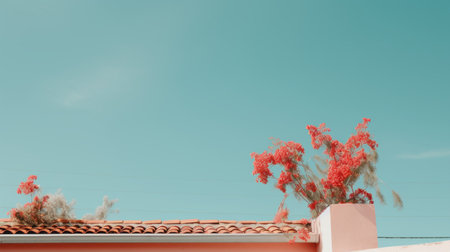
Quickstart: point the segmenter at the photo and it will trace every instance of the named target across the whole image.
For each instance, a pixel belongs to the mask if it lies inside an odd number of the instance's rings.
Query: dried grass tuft
[[[116,210],[111,210],[114,205],[118,200],[117,199],[111,200],[109,200],[108,196],[104,196],[103,200],[103,204],[101,206],[97,207],[95,214],[87,214],[81,219],[88,220],[104,220],[106,219],[108,214],[110,211],[115,212],[119,212]]]
[[[377,186],[376,193],[376,194],[382,204],[386,204],[386,202],[384,196],[381,192],[379,188]]]
[[[62,193],[60,189],[54,194],[48,194],[49,198],[47,202],[45,207],[47,216],[52,219],[75,219],[74,209],[75,202],[73,199],[69,204],[67,201],[65,197]]]
[[[393,190],[392,189],[392,193],[394,201],[394,207],[396,207],[400,209],[404,208],[403,207],[403,200],[402,202],[401,198],[398,193]]]

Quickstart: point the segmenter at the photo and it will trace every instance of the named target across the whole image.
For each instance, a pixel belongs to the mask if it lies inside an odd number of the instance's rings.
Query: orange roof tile
[[[190,224],[199,223],[199,220],[197,219],[190,219],[186,220],[182,220],[181,219],[180,224]]]
[[[141,221],[137,220],[116,220],[112,221],[96,220],[59,220],[60,225],[44,226],[34,227],[14,224],[10,219],[0,219],[0,235],[5,234],[217,234],[266,234],[289,233],[295,233],[304,226],[296,221],[293,221],[277,224],[272,221],[245,221],[223,220],[200,220],[196,219],[182,220],[168,220],[164,221],[158,220]],[[311,228],[310,222],[306,226]]]
[[[200,224],[219,224],[219,220],[200,220]]]
[[[160,224],[163,222],[160,220],[146,220],[148,221],[143,221],[143,224]]]

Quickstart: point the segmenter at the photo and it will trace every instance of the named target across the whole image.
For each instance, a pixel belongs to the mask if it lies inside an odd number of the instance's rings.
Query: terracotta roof
[[[15,224],[8,219],[0,219],[0,235],[5,234],[270,234],[295,233],[304,226],[297,221],[288,221],[277,224],[272,221],[244,221],[222,220],[200,220],[196,219],[182,220],[150,220],[146,221],[136,220],[115,220],[111,221],[97,220],[59,220],[59,223],[51,226],[42,226],[34,227]],[[308,223],[307,225],[310,230],[312,224]]]

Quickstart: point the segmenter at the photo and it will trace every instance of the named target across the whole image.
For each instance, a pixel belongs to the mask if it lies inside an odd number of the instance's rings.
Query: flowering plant
[[[31,194],[38,190],[39,188],[39,186],[33,183],[37,179],[37,176],[36,175],[30,175],[27,180],[26,182],[21,182],[17,190],[17,193],[20,194]]]
[[[298,199],[306,201],[311,212],[312,218],[316,217],[331,204],[348,203],[373,203],[373,195],[366,191],[367,187],[374,188],[380,201],[384,204],[384,198],[379,189],[375,165],[378,156],[376,150],[378,145],[367,130],[370,119],[365,118],[356,127],[356,134],[352,135],[344,144],[327,134],[330,130],[323,123],[318,127],[311,125],[306,127],[312,140],[312,147],[317,150],[323,147],[325,157],[316,156],[316,167],[318,174],[311,169],[303,160],[304,150],[302,145],[293,141],[285,142],[279,140],[273,141],[273,146],[269,147],[270,151],[265,151],[260,154],[254,153],[250,154],[254,160],[253,164],[254,168],[253,174],[258,176],[256,181],[266,184],[271,176],[278,181],[275,186],[287,196],[286,187],[292,187],[294,196]],[[287,210],[284,206],[284,199],[274,220],[282,220],[287,218]],[[269,168],[276,165],[282,166],[282,170],[277,179]],[[402,203],[398,194],[392,191],[395,201],[394,205],[401,207]],[[364,188],[355,188],[355,184],[362,176]]]
[[[75,218],[73,211],[74,201],[68,203],[59,189],[55,194],[43,195],[45,196],[40,197],[40,186],[34,183],[38,176],[30,175],[26,181],[19,184],[17,191],[18,194],[30,195],[32,201],[20,206],[20,205],[16,208],[11,209],[7,214],[11,216],[11,219],[15,222],[29,226],[48,225],[54,224],[61,220],[68,221]],[[102,205],[97,208],[95,214],[88,214],[83,217],[83,219],[94,219],[101,220],[105,219],[113,206],[118,200],[109,200],[107,196],[104,196]]]
[[[20,194],[30,195],[32,200],[24,205],[17,208],[14,208],[8,213],[14,221],[23,224],[34,226],[41,224],[51,224],[56,221],[52,218],[46,212],[46,207],[48,202],[49,196],[47,195],[40,197],[36,195],[39,191],[40,187],[34,183],[37,178],[38,177],[34,175],[30,175],[26,182],[21,182],[17,190],[17,193]]]

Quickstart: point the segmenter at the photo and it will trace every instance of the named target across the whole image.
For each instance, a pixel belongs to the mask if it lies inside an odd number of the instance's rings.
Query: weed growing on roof
[[[54,223],[58,217],[58,213],[64,212],[56,209],[51,209],[60,206],[54,203],[59,200],[55,199],[50,199],[50,195],[39,196],[40,186],[34,183],[38,176],[32,175],[31,174],[25,182],[21,182],[17,190],[17,193],[20,194],[30,195],[31,201],[20,207],[20,205],[16,208],[11,209],[8,213],[11,217],[13,221],[21,224],[33,226],[37,226],[43,224],[49,225]],[[73,211],[70,208],[69,211]]]
[[[372,194],[366,191],[367,187],[375,189],[377,197],[384,203],[384,198],[379,188],[375,164],[378,158],[376,150],[378,145],[367,130],[370,119],[364,118],[362,123],[356,125],[356,134],[352,135],[344,144],[327,134],[330,130],[323,123],[318,127],[311,125],[306,127],[311,137],[313,149],[324,148],[323,157],[315,156],[317,173],[312,170],[309,165],[303,162],[304,149],[302,145],[293,141],[285,142],[278,140],[273,141],[273,146],[269,146],[269,150],[259,154],[252,152],[251,156],[254,160],[253,164],[254,168],[253,174],[258,176],[257,181],[266,184],[269,178],[274,178],[278,181],[275,186],[287,196],[286,187],[291,187],[294,195],[297,199],[306,201],[311,212],[312,218],[316,217],[331,204],[352,203],[368,203],[373,204]],[[274,219],[287,219],[287,210],[284,206],[284,198]],[[403,204],[400,197],[396,192],[392,191],[394,200],[394,206],[401,208]],[[275,177],[270,168],[277,165],[282,166],[282,171],[278,178]],[[355,188],[355,184],[362,176],[364,188]],[[300,234],[300,238],[305,239],[305,229]]]
[[[13,221],[21,224],[30,226],[49,225],[55,224],[62,220],[70,220],[75,219],[75,215],[73,209],[76,201],[67,202],[67,201],[59,189],[55,194],[51,194],[40,196],[40,186],[34,183],[38,176],[32,175],[25,182],[21,182],[17,190],[18,194],[30,195],[31,202],[26,203],[22,206],[20,205],[16,208],[11,209],[8,213]],[[96,214],[91,216],[96,219],[102,220],[106,218],[109,211],[117,200],[109,200],[105,195],[103,205],[97,208]]]

